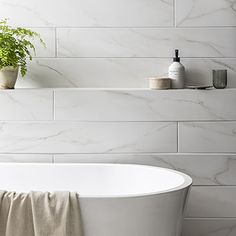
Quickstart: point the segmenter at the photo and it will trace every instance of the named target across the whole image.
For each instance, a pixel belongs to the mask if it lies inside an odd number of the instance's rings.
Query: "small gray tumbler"
[[[227,84],[227,70],[215,70],[211,71],[213,72],[213,86],[217,89],[222,89],[226,88]]]

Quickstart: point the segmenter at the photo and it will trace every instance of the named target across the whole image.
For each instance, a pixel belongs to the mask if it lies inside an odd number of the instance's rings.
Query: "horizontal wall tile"
[[[69,29],[58,29],[58,55],[61,57],[172,57],[175,48],[180,48],[182,57],[236,57],[236,47],[235,43],[236,33],[236,28],[188,29],[166,29],[144,28],[140,29],[136,28],[117,29],[111,28],[99,28],[95,29],[87,28],[73,28]]]
[[[32,56],[37,57],[55,57],[56,53],[55,48],[55,29],[53,28],[32,28],[33,31],[35,31],[40,34],[41,37],[44,41],[46,46],[42,45],[37,38],[34,40],[33,41],[35,48],[36,53],[32,52]]]
[[[148,87],[148,82],[147,78],[151,76],[158,76],[163,77],[167,76],[167,69],[172,59],[129,58],[59,58],[41,59],[35,58],[29,65],[29,69],[25,80],[18,80],[17,85],[18,88],[31,87],[31,88],[38,87],[87,87],[91,88],[98,87],[102,88],[107,87],[131,88],[144,87]]]
[[[212,217],[236,217],[236,187],[225,187],[221,186],[213,187],[198,187],[194,186],[191,190],[186,211],[186,217],[205,217],[203,218]]]
[[[165,91],[143,90],[92,90],[59,90],[55,91],[55,120],[62,120],[96,121],[171,121],[194,120],[236,120],[236,110],[231,108],[235,105],[236,99],[236,92],[234,89],[230,90],[215,90],[203,91],[183,90]]]
[[[176,123],[171,123],[165,122],[161,123],[149,122],[138,122],[134,123],[130,122],[114,123],[110,122],[110,123],[62,122],[11,122],[7,123],[0,123],[0,151],[6,153],[125,153],[132,152],[136,153],[141,152],[177,152],[177,130]]]
[[[235,1],[221,0],[176,0],[176,18],[178,26],[215,26],[236,26],[236,20]]]
[[[206,122],[188,122],[184,123],[179,123],[179,151],[182,152],[236,152],[236,122],[212,122],[214,123]]]
[[[44,154],[43,155],[39,154],[0,154],[0,163],[6,162],[21,163],[52,163],[53,161],[53,157],[52,155],[48,155]]]
[[[205,219],[185,219],[184,223],[182,236],[210,236],[232,236],[236,235],[236,218],[228,219],[221,218],[219,219],[207,219],[203,218]]]
[[[193,185],[236,185],[236,155],[230,154],[226,155],[206,154],[199,155],[187,154],[123,154],[59,154],[55,156],[55,162],[60,163],[115,163],[136,164],[156,166],[161,167],[168,168],[180,171],[185,173],[189,175],[193,178]]]
[[[52,58],[48,59],[44,58],[36,59],[29,63],[29,67],[26,79],[17,81],[17,88],[60,87],[82,87],[93,88],[97,87],[102,88],[148,88],[148,81],[146,78],[154,76],[161,77],[167,77],[168,67],[173,59],[169,58]],[[228,69],[228,87],[236,87],[236,59],[216,58],[183,58],[181,62],[185,65],[187,78],[186,82],[189,84],[201,84],[212,85],[212,69]]]
[[[118,1],[114,0],[100,0],[99,3],[95,0],[84,1],[82,0],[70,1],[70,4],[65,0],[58,1],[54,0],[47,1],[47,0],[36,1],[26,0],[22,1],[12,0],[10,2],[0,1],[1,17],[4,18],[10,18],[14,24],[30,26],[53,26],[76,27],[84,27],[109,26],[116,27],[153,26],[173,26],[173,0],[155,0],[157,1],[148,0],[144,1],[140,0],[127,1],[123,0]]]
[[[4,90],[0,91],[0,120],[53,120],[53,90],[24,90]]]
[[[220,69],[227,70],[227,87],[235,88],[236,86],[236,59],[232,58],[183,58],[182,61],[186,69],[186,74],[187,80],[186,82],[191,85],[192,84],[199,84],[212,85],[212,70]]]

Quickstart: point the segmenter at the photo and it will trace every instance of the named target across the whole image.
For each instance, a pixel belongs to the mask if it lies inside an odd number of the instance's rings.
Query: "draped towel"
[[[81,221],[78,194],[70,192],[59,192],[47,193],[40,192],[20,193],[0,191],[0,236],[82,236]]]

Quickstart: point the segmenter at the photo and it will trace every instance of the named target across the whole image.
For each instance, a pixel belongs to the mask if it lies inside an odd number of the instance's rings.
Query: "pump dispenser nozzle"
[[[174,62],[180,62],[179,51],[177,48],[175,51],[175,57],[173,59]]]

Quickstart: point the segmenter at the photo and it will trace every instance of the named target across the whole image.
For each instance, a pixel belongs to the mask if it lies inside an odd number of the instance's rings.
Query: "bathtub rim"
[[[80,195],[78,191],[79,198],[92,199],[100,199],[113,198],[111,199],[120,198],[137,198],[153,196],[158,195],[168,194],[180,191],[184,189],[190,188],[192,186],[193,182],[192,178],[188,175],[182,172],[168,168],[142,164],[118,163],[99,163],[95,162],[91,163],[19,163],[15,162],[17,163],[0,163],[0,166],[53,166],[87,166],[91,165],[102,166],[102,165],[109,166],[136,166],[144,168],[152,168],[165,170],[180,175],[184,178],[184,182],[180,185],[176,187],[168,189],[168,190],[161,191],[136,194],[108,195],[84,195],[86,194]],[[64,191],[62,190],[55,190],[51,192],[60,191]],[[4,190],[0,188],[0,190],[4,191]]]

